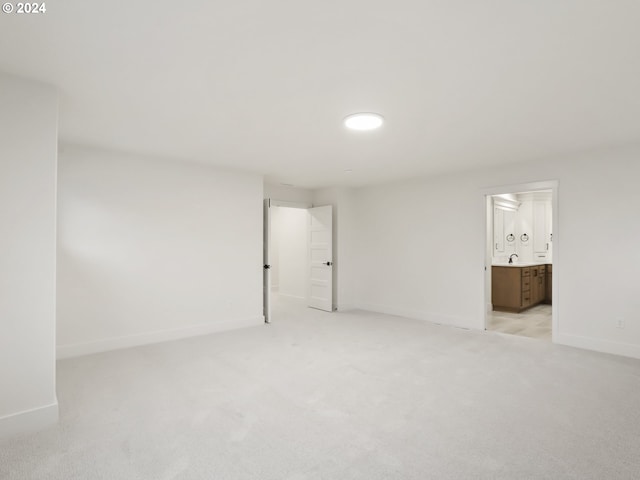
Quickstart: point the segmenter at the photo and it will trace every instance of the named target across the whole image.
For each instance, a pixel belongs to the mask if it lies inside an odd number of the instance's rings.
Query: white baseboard
[[[485,326],[475,326],[467,319],[417,310],[388,306],[379,304],[357,303],[356,308],[369,311],[425,321],[436,324],[444,325],[467,329],[482,330]]]
[[[90,342],[62,345],[57,345],[57,358],[61,359],[108,351],[180,339],[194,336],[198,336],[264,324],[264,316],[251,317],[253,318],[203,324],[180,328],[136,334],[125,336],[108,338]]]
[[[0,418],[0,439],[5,439],[13,436],[35,432],[56,424],[58,420],[58,404],[56,400],[56,403],[5,416]]]
[[[355,308],[357,307],[353,304],[349,304],[345,303],[343,304],[338,304],[337,306],[337,310],[340,311],[349,311],[357,309]]]
[[[634,358],[640,359],[640,346],[631,344],[621,343],[606,340],[561,333],[554,338],[554,342],[558,344],[606,353]]]

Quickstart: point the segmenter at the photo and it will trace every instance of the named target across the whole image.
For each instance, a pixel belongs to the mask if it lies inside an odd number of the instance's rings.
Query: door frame
[[[482,189],[482,206],[484,213],[484,221],[483,225],[484,237],[482,257],[484,258],[484,292],[482,306],[483,327],[486,331],[488,307],[491,303],[491,282],[492,244],[489,240],[489,234],[488,229],[491,211],[488,207],[488,198],[492,195],[544,190],[552,190],[552,231],[553,235],[552,284],[552,343],[558,343],[560,322],[559,311],[560,297],[559,292],[560,288],[561,258],[560,252],[561,234],[559,227],[560,214],[559,205],[559,180],[554,180],[541,181],[497,186]]]
[[[268,197],[263,200],[263,285],[263,312],[264,322],[267,324],[271,323],[271,278],[270,269],[271,227],[271,201]]]

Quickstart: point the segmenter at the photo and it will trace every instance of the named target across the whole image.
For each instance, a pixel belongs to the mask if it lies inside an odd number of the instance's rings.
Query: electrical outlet
[[[617,321],[617,328],[622,329],[626,328],[625,327],[625,320],[622,318],[618,318]]]

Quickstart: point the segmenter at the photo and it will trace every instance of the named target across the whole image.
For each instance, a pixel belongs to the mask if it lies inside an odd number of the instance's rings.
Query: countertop
[[[491,265],[493,266],[508,267],[528,267],[541,265],[545,265],[549,262],[535,262],[519,263],[515,262],[511,264],[507,263],[495,263]]]

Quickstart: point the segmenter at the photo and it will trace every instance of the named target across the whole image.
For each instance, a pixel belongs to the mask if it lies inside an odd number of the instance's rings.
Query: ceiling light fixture
[[[362,113],[356,113],[345,117],[344,122],[345,126],[350,129],[363,131],[366,130],[372,130],[380,127],[384,120],[382,116],[376,113],[364,112]]]

